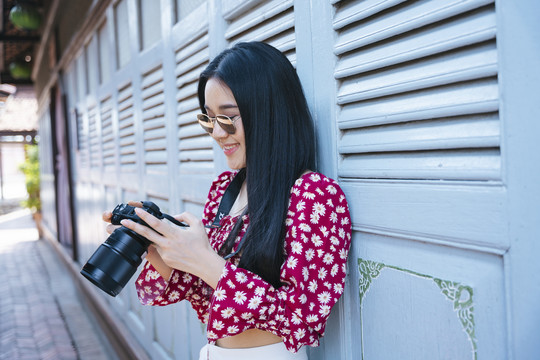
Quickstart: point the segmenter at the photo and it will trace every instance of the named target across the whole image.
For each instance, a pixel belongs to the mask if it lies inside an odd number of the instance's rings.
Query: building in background
[[[131,283],[117,298],[107,296],[78,275],[78,270],[107,236],[100,213],[130,199],[150,199],[168,213],[191,212],[200,215],[210,182],[227,164],[197,123],[196,81],[200,72],[217,53],[234,43],[246,40],[263,40],[283,50],[297,69],[316,121],[319,170],[340,181],[351,206],[354,232],[346,291],[332,315],[321,347],[310,351],[310,359],[539,359],[538,332],[540,285],[533,275],[540,272],[539,165],[540,146],[537,98],[540,88],[540,37],[537,21],[540,5],[534,0],[365,1],[343,0],[192,0],[43,0],[44,21],[32,76],[37,94],[41,144],[43,217],[47,236],[69,262],[75,279],[117,350],[130,358],[196,359],[206,333],[187,302],[163,308],[141,307]]]
[[[38,122],[37,115],[37,102],[33,86],[21,84],[16,86],[7,84],[0,84],[0,201],[13,201],[18,202],[26,196],[25,178],[23,173],[19,170],[19,166],[25,161],[25,150],[24,145],[35,143],[36,139]]]

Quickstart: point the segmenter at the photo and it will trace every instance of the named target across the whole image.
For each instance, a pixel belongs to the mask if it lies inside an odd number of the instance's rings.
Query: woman
[[[201,321],[207,324],[208,345],[201,349],[201,358],[251,359],[256,357],[274,359],[307,359],[304,345],[317,346],[324,331],[329,312],[342,293],[346,271],[346,261],[351,239],[351,224],[345,196],[337,183],[321,174],[314,172],[315,164],[314,127],[296,71],[284,55],[269,45],[259,42],[239,43],[217,56],[200,75],[198,93],[201,112],[197,117],[200,124],[221,147],[233,172],[224,172],[211,185],[202,220],[186,212],[174,218],[186,223],[190,226],[183,228],[158,219],[137,208],[137,214],[151,227],[146,227],[124,219],[122,224],[152,241],[144,268],[136,282],[139,299],[146,305],[168,305],[185,299],[191,302]],[[104,220],[110,219],[110,213],[104,213]],[[115,229],[109,224],[108,232]]]

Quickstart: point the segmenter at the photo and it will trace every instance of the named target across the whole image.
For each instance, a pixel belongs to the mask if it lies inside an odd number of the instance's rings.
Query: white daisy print
[[[239,304],[241,305],[246,301],[247,297],[246,298],[246,293],[242,291],[236,291],[234,297],[234,301]]]
[[[315,196],[317,196],[313,193],[307,191],[305,192],[304,192],[302,196],[307,199],[311,200],[315,199]]]
[[[303,246],[302,248],[302,244],[297,241],[293,241],[291,244],[291,252],[295,254],[301,254]]]
[[[343,288],[342,284],[337,283],[339,284],[334,284],[334,292],[338,294],[342,294],[343,292]]]
[[[253,314],[248,312],[244,312],[243,314],[242,312],[241,318],[245,320],[248,320],[252,319],[253,315]]]
[[[179,299],[180,296],[179,295],[178,291],[173,291],[169,294],[168,298],[170,302],[173,302]]]
[[[255,291],[255,294],[260,296],[264,295],[265,291],[265,288],[263,287],[257,287]]]
[[[329,231],[328,230],[326,227],[327,226],[321,226],[320,229],[321,232],[324,237],[327,237],[329,235]]]
[[[302,324],[301,323],[302,321],[301,320],[296,313],[293,313],[291,318],[291,322],[296,325]]]
[[[249,309],[253,309],[253,310],[257,309],[262,302],[262,300],[260,296],[254,296],[249,300],[248,307]]]
[[[331,276],[333,277],[337,275],[339,268],[338,264],[334,264],[332,267],[331,272]]]
[[[297,340],[299,340],[305,337],[305,329],[298,329],[298,330],[294,332],[294,335]]]
[[[334,212],[333,211],[330,215],[330,220],[335,223],[338,221],[337,214]]]
[[[309,315],[308,315],[306,319],[307,322],[310,323],[318,321],[318,316],[313,314]]]
[[[305,202],[302,200],[301,200],[297,202],[296,206],[296,210],[299,211],[303,211],[305,208]]]
[[[301,304],[305,304],[307,301],[307,296],[304,294],[302,294],[299,298]]]
[[[304,231],[305,232],[311,232],[311,228],[308,224],[304,223],[301,223],[299,226],[300,230]]]
[[[309,269],[307,267],[303,267],[302,272],[303,277],[304,281],[307,281],[309,278]]]
[[[319,313],[324,317],[328,316],[330,312],[330,306],[326,305],[322,305],[320,308]]]
[[[326,253],[323,258],[323,262],[328,265],[332,264],[334,260],[334,256],[332,254],[328,253]]]
[[[287,268],[294,269],[296,266],[298,262],[298,259],[293,257],[290,257],[287,261]]]
[[[313,206],[313,212],[322,216],[324,216],[326,212],[326,207],[322,204],[318,202],[316,202]]]
[[[245,283],[248,279],[247,275],[245,273],[241,272],[237,273],[236,272],[235,278],[238,283]]]
[[[227,308],[221,311],[221,316],[226,319],[229,318],[235,314],[235,309],[230,307]]]
[[[341,206],[337,206],[339,207],[336,207],[336,212],[340,214],[345,213],[345,209],[346,211],[345,207]]]
[[[328,185],[326,188],[326,190],[327,190],[329,194],[334,195],[338,192],[337,191],[336,187],[332,185]]]
[[[311,261],[315,255],[315,253],[314,249],[308,249],[305,254],[306,258],[306,260]]]
[[[340,242],[338,238],[336,236],[332,236],[331,235],[330,240],[333,245],[339,245],[339,241]]]
[[[311,213],[310,216],[310,222],[313,224],[318,224],[320,219],[320,215],[316,213]]]
[[[313,173],[310,176],[310,178],[313,182],[317,182],[321,180],[321,178],[319,174]]]
[[[237,325],[232,325],[227,328],[227,332],[231,334],[235,334],[239,332],[239,329]]]
[[[316,247],[318,247],[322,246],[323,242],[321,239],[321,237],[315,234],[313,234],[311,238],[311,240]]]
[[[318,294],[318,301],[323,304],[327,304],[331,299],[331,295],[330,292],[326,291],[322,292],[323,293]]]
[[[213,294],[216,300],[217,301],[221,301],[225,299],[226,299],[225,289],[219,288],[215,290]]]
[[[226,284],[232,289],[234,289],[236,286],[230,279],[228,280],[227,280]]]
[[[192,279],[192,278],[191,274],[187,273],[184,273],[184,275],[182,277],[183,282],[185,283],[189,283]]]
[[[320,268],[318,274],[318,278],[322,280],[324,280],[327,274],[327,270],[324,268]]]
[[[313,280],[309,282],[308,290],[313,293],[317,290],[318,285],[316,280]]]
[[[214,320],[212,324],[212,327],[217,330],[218,330],[218,331],[223,329],[224,327],[224,326],[223,322],[218,320]]]

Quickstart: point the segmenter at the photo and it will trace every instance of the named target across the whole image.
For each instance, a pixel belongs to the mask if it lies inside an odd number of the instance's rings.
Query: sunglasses
[[[197,114],[197,119],[202,128],[208,133],[213,134],[214,124],[217,121],[221,128],[229,134],[234,134],[236,131],[235,123],[240,117],[240,115],[235,115],[232,119],[225,115],[217,115],[214,117],[209,117],[208,115],[200,113],[202,114]]]

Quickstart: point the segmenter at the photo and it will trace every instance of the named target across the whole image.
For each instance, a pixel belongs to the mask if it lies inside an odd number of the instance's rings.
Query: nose
[[[216,139],[221,139],[226,138],[229,134],[221,127],[217,121],[215,121],[212,133],[212,137]]]

